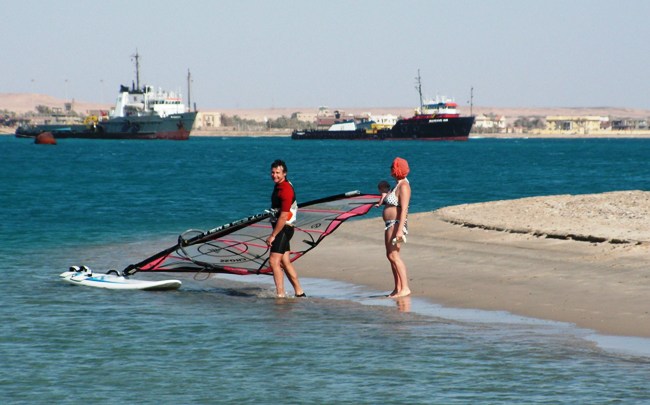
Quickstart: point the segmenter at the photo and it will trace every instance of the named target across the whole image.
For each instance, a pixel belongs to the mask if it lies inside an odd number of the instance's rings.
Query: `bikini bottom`
[[[395,219],[393,220],[389,220],[385,221],[385,229],[387,232],[390,228],[399,223],[399,220]],[[403,227],[403,234],[406,235],[408,234],[408,221],[405,221],[405,223]]]

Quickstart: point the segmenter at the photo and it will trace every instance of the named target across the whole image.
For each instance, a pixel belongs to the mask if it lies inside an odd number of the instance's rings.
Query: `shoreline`
[[[403,247],[402,255],[408,267],[412,296],[448,307],[456,308],[501,311],[532,318],[569,323],[605,335],[650,337],[650,316],[646,300],[650,292],[650,273],[646,265],[650,258],[650,233],[643,233],[639,239],[629,243],[612,243],[612,237],[602,242],[546,237],[544,231],[531,229],[525,232],[512,233],[508,228],[497,230],[478,227],[477,221],[492,218],[494,203],[499,203],[498,210],[505,219],[535,199],[538,203],[525,214],[543,221],[553,216],[544,211],[544,203],[557,200],[557,196],[526,199],[524,206],[517,200],[464,205],[465,213],[454,212],[457,221],[471,211],[475,217],[461,225],[449,222],[451,208],[409,215],[410,239]],[[393,280],[384,251],[381,218],[354,220],[354,226],[345,223],[333,237],[325,239],[319,247],[296,264],[300,277],[323,278],[366,286],[379,291],[391,291]],[[593,195],[563,197],[580,199],[585,213],[610,201],[626,197],[626,191]],[[650,192],[634,191],[641,200],[641,209],[650,208]],[[580,216],[566,219],[566,223],[580,226],[591,223]],[[593,197],[592,206],[583,201]],[[599,231],[607,232],[608,228],[600,226]],[[572,235],[575,230],[569,229],[565,234]],[[618,222],[614,220],[610,225],[616,227]]]
[[[576,139],[600,139],[604,138],[613,139],[650,139],[650,130],[648,131],[629,131],[603,132],[587,134],[549,133],[509,133],[505,134],[501,133],[469,134],[469,140],[476,139]],[[193,130],[189,137],[291,137],[291,130],[262,131],[258,132],[238,131],[213,131]]]
[[[603,132],[587,134],[547,133],[496,133],[474,134],[469,134],[469,140],[486,139],[650,139],[650,131],[617,131],[615,132]],[[190,138],[194,137],[198,138],[223,137],[290,137],[292,130],[261,131],[257,132],[243,131],[215,131],[193,130],[190,134]],[[15,136],[15,128],[8,128],[0,128],[0,136]]]

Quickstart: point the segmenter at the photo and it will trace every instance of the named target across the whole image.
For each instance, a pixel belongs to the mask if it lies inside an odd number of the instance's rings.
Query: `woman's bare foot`
[[[411,293],[410,289],[405,289],[396,293],[389,295],[389,298],[399,298],[409,296]]]

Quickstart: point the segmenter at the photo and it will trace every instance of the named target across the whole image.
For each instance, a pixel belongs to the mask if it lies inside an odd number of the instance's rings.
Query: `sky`
[[[140,83],[177,91],[187,98],[187,74],[192,72],[191,101],[200,110],[236,108],[341,107],[411,107],[420,104],[415,85],[419,70],[424,97],[446,96],[454,98],[460,106],[469,105],[472,93],[474,105],[494,107],[621,107],[650,109],[650,0],[453,0],[318,0],[203,0],[149,1],[127,0],[94,1],[0,0],[2,15],[0,26],[0,93],[38,93],[76,101],[112,104],[122,83],[128,85],[136,78],[132,54],[140,53]]]

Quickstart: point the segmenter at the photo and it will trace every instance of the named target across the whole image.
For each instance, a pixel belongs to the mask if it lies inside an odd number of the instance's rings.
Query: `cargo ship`
[[[16,137],[23,137],[34,138],[44,132],[51,132],[55,138],[114,139],[146,139],[187,140],[196,118],[197,112],[187,112],[181,97],[172,92],[156,90],[151,86],[139,86],[139,54],[134,55],[136,66],[136,80],[131,87],[121,85],[115,105],[108,114],[100,114],[100,116],[90,116],[85,119],[83,124],[53,124],[22,126],[18,127],[15,133]]]
[[[326,129],[293,130],[292,139],[296,140],[319,139],[375,140],[443,140],[466,141],[468,138],[475,119],[475,116],[461,116],[458,111],[457,105],[453,100],[442,97],[434,101],[423,102],[419,72],[417,89],[420,95],[420,108],[415,110],[413,117],[399,119],[390,129],[376,124],[371,120],[366,122],[358,122],[352,121],[344,123],[337,123]]]
[[[361,140],[447,140],[464,141],[468,139],[475,117],[471,116],[461,116],[457,111],[457,103],[448,100],[427,103],[410,118],[399,119],[392,128],[378,128],[374,126],[372,121],[360,123],[353,122],[339,123],[333,125],[327,129],[297,130],[292,133],[292,139],[298,140],[307,139],[338,139]]]

